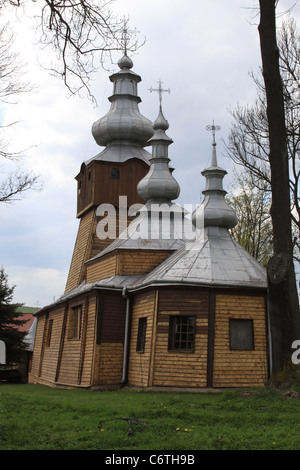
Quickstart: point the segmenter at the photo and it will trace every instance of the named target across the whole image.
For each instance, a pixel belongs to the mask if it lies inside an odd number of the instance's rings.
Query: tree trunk
[[[271,211],[273,230],[273,242],[274,254],[268,264],[268,302],[272,348],[272,367],[271,382],[277,385],[284,382],[294,369],[291,359],[292,351],[291,347],[293,341],[300,338],[300,327],[299,306],[293,261],[290,196],[289,187],[289,174],[284,105],[282,83],[279,66],[279,54],[276,38],[276,0],[260,0],[260,22],[259,27],[260,43],[263,71],[267,102],[267,115],[269,130],[270,152],[269,157],[271,173],[272,206]]]

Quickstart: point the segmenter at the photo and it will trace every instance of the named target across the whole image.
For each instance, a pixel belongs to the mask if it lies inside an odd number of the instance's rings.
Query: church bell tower
[[[85,262],[99,253],[111,243],[113,239],[98,239],[96,232],[96,226],[100,219],[96,213],[98,205],[109,204],[114,206],[116,212],[117,230],[116,236],[118,236],[119,208],[119,196],[126,196],[127,208],[136,203],[144,203],[143,199],[137,194],[137,185],[149,170],[151,154],[144,148],[154,132],[152,122],[141,114],[138,106],[141,101],[137,92],[137,86],[141,79],[139,75],[132,71],[133,61],[125,54],[118,62],[119,71],[110,76],[110,80],[113,84],[113,93],[109,100],[111,104],[110,110],[106,115],[95,122],[92,127],[92,134],[97,144],[105,148],[99,154],[82,164],[79,173],[76,177],[77,183],[77,217],[80,221],[65,292],[69,291],[80,284],[85,278]]]

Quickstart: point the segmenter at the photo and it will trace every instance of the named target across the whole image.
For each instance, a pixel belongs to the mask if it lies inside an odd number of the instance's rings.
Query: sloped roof
[[[241,287],[260,288],[265,289],[267,286],[266,270],[250,255],[237,243],[233,240],[229,233],[225,228],[217,227],[207,227],[204,231],[204,236],[196,242],[186,246],[169,257],[150,273],[135,283],[135,288],[139,288],[154,284],[183,284],[222,287]]]
[[[181,233],[182,233],[183,221],[175,222],[169,219],[170,223],[165,225],[148,223],[148,217],[147,206],[145,205],[141,214],[133,220],[125,230],[111,243],[102,251],[89,260],[88,262],[102,257],[118,249],[127,250],[167,250],[174,251],[180,249],[184,244]],[[141,236],[139,230],[145,221],[147,236]],[[179,233],[176,232],[177,229],[181,229]],[[150,231],[154,229],[155,233]]]
[[[16,328],[20,331],[25,332],[23,331],[28,331],[34,320],[34,315],[33,315],[38,309],[39,308],[22,306],[17,308],[18,315],[19,314],[18,319],[26,322],[22,325],[20,325]]]
[[[114,276],[90,283],[83,282],[79,285],[60,297],[54,302],[50,304],[43,307],[43,308],[36,312],[37,316],[42,313],[46,310],[55,308],[62,303],[97,288],[99,289],[116,290],[121,290],[136,283],[142,276],[125,276],[118,275]]]

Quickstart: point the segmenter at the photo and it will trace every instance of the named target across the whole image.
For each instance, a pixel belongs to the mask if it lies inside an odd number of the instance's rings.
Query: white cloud
[[[14,301],[16,302],[25,303],[25,305],[35,307],[41,307],[49,304],[58,299],[62,294],[62,286],[65,286],[67,273],[67,270],[63,270],[42,268],[33,268],[21,266],[10,266],[6,271],[9,277],[9,285],[11,286],[15,285],[14,296]]]

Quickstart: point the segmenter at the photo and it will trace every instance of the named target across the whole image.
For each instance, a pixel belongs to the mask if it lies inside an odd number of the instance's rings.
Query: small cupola
[[[137,188],[138,193],[143,199],[149,203],[171,203],[175,199],[177,199],[180,193],[180,188],[178,183],[172,175],[170,169],[169,164],[170,160],[168,156],[168,146],[174,142],[167,135],[165,131],[169,128],[168,122],[163,115],[161,102],[160,104],[158,116],[153,125],[154,133],[153,137],[148,142],[148,144],[152,145],[152,156],[150,159],[150,168],[146,176],[138,183]]]
[[[206,179],[206,187],[202,192],[204,196],[204,199],[200,206],[194,211],[192,218],[194,225],[198,227],[206,227],[213,226],[222,227],[228,229],[235,227],[239,221],[234,211],[227,203],[225,199],[226,192],[223,188],[223,179],[227,172],[218,166],[216,150],[215,131],[218,126],[215,126],[213,121],[212,126],[208,126],[209,130],[212,130],[213,135],[212,152],[211,163],[209,167],[201,172]]]

